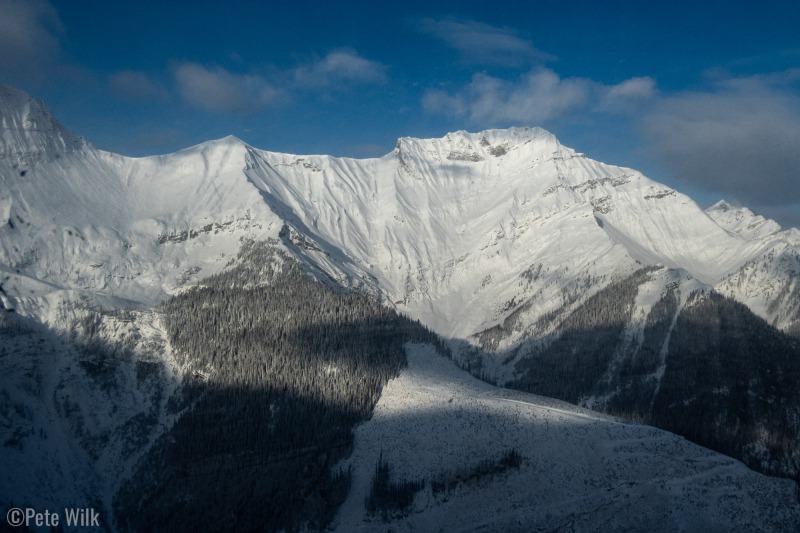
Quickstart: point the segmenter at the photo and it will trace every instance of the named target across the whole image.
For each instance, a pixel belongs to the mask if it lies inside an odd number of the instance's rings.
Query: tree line
[[[115,499],[115,510],[122,530],[248,529],[293,531],[305,527],[324,529],[345,497],[349,486],[349,472],[332,468],[351,451],[354,425],[369,418],[386,382],[398,374],[406,364],[404,343],[440,341],[425,327],[383,306],[376,296],[347,290],[314,280],[297,261],[272,244],[246,241],[242,246],[235,266],[203,281],[201,285],[170,299],[161,307],[172,350],[188,376],[173,407],[187,412],[159,439]]]

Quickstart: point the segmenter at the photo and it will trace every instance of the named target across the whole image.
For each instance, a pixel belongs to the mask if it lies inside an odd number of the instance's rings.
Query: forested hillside
[[[403,346],[408,341],[434,341],[434,336],[419,324],[398,315],[370,295],[341,291],[311,278],[293,259],[273,246],[250,241],[243,244],[236,266],[165,303],[162,308],[171,344],[190,376],[174,408],[187,411],[162,437],[141,462],[134,477],[122,488],[114,504],[118,522],[123,530],[296,530],[306,523],[313,528],[323,528],[348,492],[349,472],[331,470],[351,450],[353,425],[369,418],[384,384],[406,364]]]
[[[742,304],[708,290],[687,295],[683,307],[677,284],[668,285],[650,310],[640,329],[633,328],[635,299],[657,269],[645,269],[598,292],[564,319],[553,339],[533,345],[528,354],[517,362],[517,378],[507,386],[561,399],[672,431],[703,445],[741,459],[751,467],[765,473],[795,478],[800,469],[800,342],[757,317]]]
[[[670,362],[662,379],[660,391],[653,404],[651,419],[653,424],[685,436],[691,440],[741,459],[752,468],[770,474],[800,478],[800,347],[800,341],[776,330],[754,315],[744,305],[714,293],[697,296],[679,315],[669,348]]]

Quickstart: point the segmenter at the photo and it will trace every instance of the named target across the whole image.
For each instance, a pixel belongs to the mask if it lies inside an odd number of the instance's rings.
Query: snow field
[[[354,469],[351,492],[333,524],[338,531],[488,531],[576,530],[609,531],[629,530],[677,531],[713,530],[788,531],[800,518],[792,482],[754,473],[735,460],[699,447],[675,435],[649,427],[625,424],[599,414],[550,399],[497,388],[472,378],[426,345],[408,345],[409,367],[387,385],[371,419],[357,429],[355,451],[345,463]],[[380,517],[367,515],[364,504],[380,454],[389,464],[393,481],[426,479],[428,485],[417,494],[408,515],[385,524]],[[521,468],[459,484],[452,492],[434,494],[429,482],[438,474],[470,467],[485,459],[494,459],[511,447],[523,456]]]

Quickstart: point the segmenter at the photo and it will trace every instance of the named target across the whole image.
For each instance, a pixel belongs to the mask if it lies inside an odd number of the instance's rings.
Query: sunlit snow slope
[[[259,176],[257,183],[294,212],[310,230],[349,253],[355,261],[377,277],[383,290],[402,308],[448,335],[465,337],[489,326],[524,300],[534,298],[539,316],[560,306],[556,292],[573,282],[613,272],[632,273],[636,261],[683,268],[702,281],[713,284],[760,252],[766,244],[736,236],[719,226],[688,198],[629,169],[600,164],[561,145],[552,135],[541,129],[518,128],[477,133],[456,132],[441,139],[400,139],[395,150],[382,158],[370,160],[339,159],[322,156],[303,157],[254,151],[255,167],[248,171]],[[536,279],[523,285],[522,272],[536,272]]]
[[[440,139],[400,139],[395,149],[382,158],[360,160],[322,156],[298,156],[257,150],[230,136],[168,155],[133,159],[101,151],[66,131],[39,103],[18,90],[0,89],[3,131],[0,155],[0,267],[13,274],[4,285],[8,305],[43,317],[34,300],[43,290],[76,289],[152,305],[190,281],[221,268],[242,237],[280,236],[297,255],[341,281],[381,291],[397,307],[451,337],[465,338],[497,324],[525,303],[528,324],[564,306],[563,292],[579,289],[586,297],[616,277],[628,275],[642,264],[659,264],[684,270],[705,284],[716,285],[740,272],[744,265],[783,246],[791,253],[798,249],[770,220],[759,232],[737,230],[710,211],[708,215],[687,197],[630,169],[601,164],[561,145],[552,134],[537,128],[451,133]],[[771,294],[756,297],[764,282],[751,276],[727,290],[782,328],[795,323],[798,309]],[[796,288],[796,277],[787,266],[786,283]],[[35,290],[24,277],[48,284]]]

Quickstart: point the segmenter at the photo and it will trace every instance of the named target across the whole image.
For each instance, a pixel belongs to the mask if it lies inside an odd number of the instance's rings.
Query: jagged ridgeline
[[[315,280],[295,261],[270,243],[244,242],[235,266],[165,303],[162,308],[172,348],[191,376],[174,408],[186,411],[160,439],[138,465],[136,474],[121,489],[114,504],[119,525],[126,530],[296,530],[302,527],[324,528],[349,489],[349,472],[336,472],[334,466],[351,451],[354,425],[369,418],[385,384],[407,364],[403,346],[408,341],[438,342],[431,331],[385,307],[374,296],[339,289]]]
[[[598,292],[564,318],[551,341],[536,345],[516,364],[517,378],[507,386],[561,399],[672,431],[693,441],[739,459],[760,472],[800,479],[800,340],[774,328],[743,305],[710,290],[688,294],[682,307],[679,286],[669,286],[651,309],[639,334],[631,335],[629,330],[637,294],[658,268],[644,269]]]

